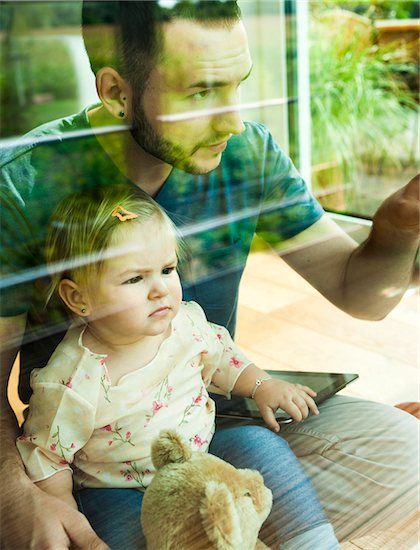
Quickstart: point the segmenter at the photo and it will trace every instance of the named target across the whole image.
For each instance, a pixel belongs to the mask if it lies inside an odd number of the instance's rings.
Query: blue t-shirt
[[[258,123],[245,123],[246,131],[230,139],[219,166],[206,175],[192,175],[174,168],[155,198],[180,229],[185,241],[186,257],[180,268],[185,300],[195,300],[203,307],[209,320],[226,326],[234,334],[239,284],[253,237],[257,234],[272,246],[297,234],[317,221],[323,213],[289,158],[281,151],[266,128]],[[28,134],[12,147],[2,150],[0,160],[2,209],[0,218],[1,244],[0,316],[10,316],[27,312],[28,320],[21,356],[21,397],[27,401],[29,388],[28,377],[31,370],[45,364],[66,330],[69,320],[58,298],[45,309],[47,277],[44,258],[44,241],[51,212],[61,200],[71,193],[94,187],[124,183],[138,189],[118,169],[104,151],[90,129],[86,109],[79,114],[43,125]]]

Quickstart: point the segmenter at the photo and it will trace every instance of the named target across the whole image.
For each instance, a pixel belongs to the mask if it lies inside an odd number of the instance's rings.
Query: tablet
[[[349,384],[358,378],[359,374],[349,373],[335,373],[313,372],[289,371],[281,371],[265,370],[271,377],[289,382],[308,386],[318,393],[314,400],[318,405],[341,390]],[[216,416],[223,418],[229,417],[230,418],[262,420],[260,412],[256,405],[254,400],[235,396],[230,400],[217,401],[217,411]],[[289,414],[279,408],[275,414],[277,420],[281,423],[289,423],[293,421]]]

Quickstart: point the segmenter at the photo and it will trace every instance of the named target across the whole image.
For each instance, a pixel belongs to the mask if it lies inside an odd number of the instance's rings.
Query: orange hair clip
[[[129,211],[122,207],[122,206],[118,205],[113,211],[111,215],[112,217],[116,217],[121,221],[123,222],[127,220],[139,218],[138,214]]]

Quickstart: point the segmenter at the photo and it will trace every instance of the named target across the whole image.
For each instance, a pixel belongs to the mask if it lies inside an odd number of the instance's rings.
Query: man
[[[238,112],[240,83],[249,76],[252,66],[244,28],[232,2],[182,3],[169,10],[164,2],[125,2],[108,7],[115,21],[119,56],[103,51],[97,60],[90,44],[89,27],[85,26],[85,40],[96,79],[101,105],[33,132],[30,143],[5,153],[2,168],[6,208],[2,218],[4,266],[1,329],[3,348],[1,375],[4,401],[9,373],[23,338],[21,396],[28,398],[28,374],[34,366],[42,366],[52,352],[65,323],[60,311],[43,311],[44,288],[41,276],[33,288],[28,284],[36,267],[41,275],[43,232],[53,206],[69,193],[85,187],[123,182],[141,187],[163,205],[185,235],[193,262],[186,262],[183,275],[185,296],[202,304],[210,320],[226,325],[234,333],[238,286],[254,232],[273,245],[301,232],[312,245],[303,252],[288,253],[286,261],[328,299],[350,314],[367,319],[381,319],[396,305],[408,286],[419,241],[418,177],[385,201],[376,214],[371,234],[359,247],[324,215],[294,168],[261,125],[244,124]],[[281,431],[305,467],[341,540],[396,521],[415,505],[417,469],[416,420],[405,413],[373,403],[337,397],[322,405],[320,416]],[[103,548],[81,515],[37,490],[25,475],[14,448],[16,430],[9,412],[2,428],[3,459],[2,464],[3,486],[2,530],[3,548]],[[85,21],[95,21],[96,6],[86,6]],[[61,137],[65,132],[88,133],[83,139]],[[213,9],[226,9],[225,16],[208,14]],[[121,123],[130,126],[131,132],[119,132]]]

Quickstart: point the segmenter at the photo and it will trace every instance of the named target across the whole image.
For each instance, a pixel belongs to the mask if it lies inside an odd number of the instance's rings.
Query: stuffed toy
[[[211,454],[200,452],[192,452],[190,448],[174,430],[163,430],[152,444],[152,461],[157,471],[143,498],[141,517],[142,528],[146,538],[148,550],[269,550],[267,546],[258,539],[260,527],[270,512],[272,503],[272,493],[264,484],[263,479],[259,472],[247,469],[238,469]]]

